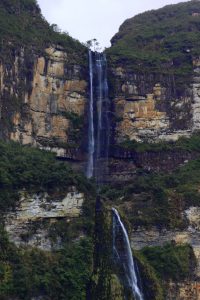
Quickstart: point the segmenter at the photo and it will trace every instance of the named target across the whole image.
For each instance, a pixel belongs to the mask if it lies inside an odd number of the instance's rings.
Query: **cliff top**
[[[134,64],[135,68],[152,70],[158,72],[159,70],[163,72],[163,65],[168,68],[170,68],[178,74],[187,73],[191,71],[193,57],[199,56],[200,50],[200,1],[190,1],[188,2],[181,3],[174,5],[169,5],[157,10],[152,10],[138,15],[125,21],[121,26],[118,33],[111,39],[112,47],[107,50],[108,54],[111,55],[114,62],[127,62]]]
[[[28,46],[33,48],[39,52],[43,52],[44,48],[50,45],[57,45],[61,46],[65,49],[71,54],[73,54],[79,58],[82,51],[85,51],[85,47],[78,41],[69,36],[67,33],[58,32],[56,24],[51,25],[46,21],[42,15],[39,7],[36,0],[0,0],[0,50],[8,44],[16,46]]]

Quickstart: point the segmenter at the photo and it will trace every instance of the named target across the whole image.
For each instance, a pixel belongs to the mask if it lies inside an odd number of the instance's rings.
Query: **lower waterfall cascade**
[[[136,266],[133,257],[130,244],[129,238],[127,232],[123,223],[122,222],[118,212],[115,208],[112,208],[113,216],[113,254],[114,258],[117,263],[118,264],[122,266],[124,273],[126,278],[125,279],[129,288],[131,289],[132,293],[136,300],[144,300],[141,289],[139,285],[138,275],[136,270]],[[120,244],[122,244],[121,246],[117,245],[117,235],[120,235]]]

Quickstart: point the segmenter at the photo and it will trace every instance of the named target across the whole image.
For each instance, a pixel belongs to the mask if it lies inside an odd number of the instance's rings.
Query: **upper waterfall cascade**
[[[136,269],[136,265],[134,261],[131,249],[129,238],[126,230],[124,225],[121,220],[118,211],[114,208],[112,209],[113,215],[113,251],[114,257],[117,262],[120,266],[122,266],[124,274],[125,274],[126,280],[128,286],[131,290],[136,300],[144,300],[141,289],[139,285],[138,275]],[[120,240],[119,238],[120,235]]]
[[[90,93],[89,112],[89,121],[88,140],[88,156],[87,173],[87,177],[90,178],[93,176],[94,164],[94,148],[95,144],[94,137],[94,104],[93,85],[93,68],[92,53],[93,52],[89,51],[89,65],[90,83]]]
[[[89,49],[89,62],[90,84],[90,91],[89,114],[88,139],[88,152],[87,173],[87,177],[90,178],[94,176],[97,182],[101,181],[101,176],[105,173],[106,163],[108,157],[109,141],[109,107],[110,105],[108,95],[107,70],[107,63],[105,54],[101,53],[93,52]]]

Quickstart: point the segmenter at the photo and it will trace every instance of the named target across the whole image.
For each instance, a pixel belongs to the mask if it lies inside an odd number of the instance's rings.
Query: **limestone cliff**
[[[61,237],[57,236],[52,239],[51,232],[52,228],[56,226],[62,220],[68,224],[73,223],[73,221],[80,217],[85,199],[85,195],[77,191],[77,188],[72,186],[68,189],[69,191],[63,199],[57,196],[53,196],[46,193],[39,193],[31,195],[25,191],[21,192],[19,203],[14,212],[9,212],[4,216],[5,222],[5,228],[9,235],[9,239],[18,246],[32,246],[47,251],[58,249],[62,247],[62,242]],[[84,237],[84,232],[80,236]]]
[[[81,146],[80,125],[83,125],[86,108],[87,98],[87,78],[83,78],[83,71],[81,65],[71,64],[67,53],[62,47],[56,46],[45,49],[45,56],[35,57],[32,73],[33,78],[30,84],[30,91],[24,90],[20,98],[18,94],[18,84],[20,76],[20,63],[23,58],[23,49],[20,57],[16,56],[15,59],[14,69],[10,70],[9,77],[12,78],[12,86],[7,86],[5,74],[9,72],[2,64],[1,71],[1,87],[2,101],[7,97],[16,97],[16,101],[19,101],[20,108],[15,111],[11,117],[11,129],[8,133],[8,138],[12,140],[17,141],[24,145],[28,145],[37,146],[41,148],[51,149],[56,152],[58,156],[66,157],[75,155],[77,150]],[[70,146],[74,153],[70,155]],[[13,89],[13,82],[16,88]],[[7,89],[7,95],[5,92]]]
[[[9,2],[1,3],[0,10],[2,15],[1,22],[2,23],[0,37],[2,41],[0,52],[0,119],[1,127],[0,136],[4,139],[17,141],[24,145],[30,145],[53,150],[59,156],[72,158],[77,156],[77,153],[85,142],[83,136],[86,112],[87,94],[88,83],[87,74],[87,50],[83,45],[66,34],[57,32],[53,25],[51,26],[45,21],[38,6],[34,0],[27,2],[10,0]],[[11,18],[13,25],[10,24]]]
[[[199,92],[199,59],[193,60],[193,70],[194,74],[187,88],[184,87],[179,94],[176,88],[173,76],[149,74],[139,74],[135,72],[134,67],[125,66],[116,68],[111,70],[112,76],[116,80],[114,86],[114,109],[115,135],[116,143],[119,143],[127,139],[142,142],[142,141],[157,142],[160,140],[169,141],[174,141],[183,136],[187,137],[197,130],[199,130],[199,105],[200,101]]]
[[[118,33],[111,39],[112,47],[106,51],[109,59],[111,95],[113,102],[115,134],[114,138],[116,143],[120,143],[125,140],[147,141],[156,142],[160,140],[164,140],[168,141],[175,140],[182,136],[189,136],[195,131],[199,129],[199,56],[200,50],[197,41],[199,37],[198,29],[200,5],[198,1],[189,1],[189,2],[172,5],[167,6],[159,10],[147,12],[125,21],[120,28]]]

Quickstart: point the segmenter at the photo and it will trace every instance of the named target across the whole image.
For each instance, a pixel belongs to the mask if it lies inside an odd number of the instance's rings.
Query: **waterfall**
[[[101,53],[93,52],[89,49],[89,64],[90,86],[89,116],[88,127],[88,150],[87,173],[88,178],[94,177],[98,188],[106,180],[108,161],[110,126],[109,122],[110,104],[108,94],[107,69],[107,63],[105,54]],[[117,263],[123,270],[123,274],[127,285],[133,295],[135,300],[144,300],[138,282],[136,267],[134,263],[129,240],[128,235],[124,226],[116,209],[113,208],[113,253]],[[99,213],[97,208],[99,204],[98,201],[99,198],[97,196],[96,209],[96,213]]]
[[[89,51],[89,61],[90,83],[90,94],[89,115],[88,138],[88,152],[87,175],[88,178],[95,177],[97,184],[101,183],[105,175],[107,166],[109,143],[109,118],[110,104],[108,94],[107,71],[107,63],[105,54],[96,52]]]
[[[114,208],[112,208],[113,216],[113,251],[114,257],[118,265],[119,265],[123,268],[123,272],[128,286],[131,289],[132,293],[136,300],[144,300],[141,290],[139,286],[139,282],[136,270],[136,266],[134,262],[132,253],[130,243],[127,232],[120,218],[118,211]]]
[[[90,92],[89,111],[89,121],[88,140],[88,154],[87,173],[87,178],[91,178],[93,176],[94,168],[94,155],[95,147],[94,128],[94,104],[93,85],[93,67],[92,52],[93,51],[89,50],[89,64],[90,84]]]

